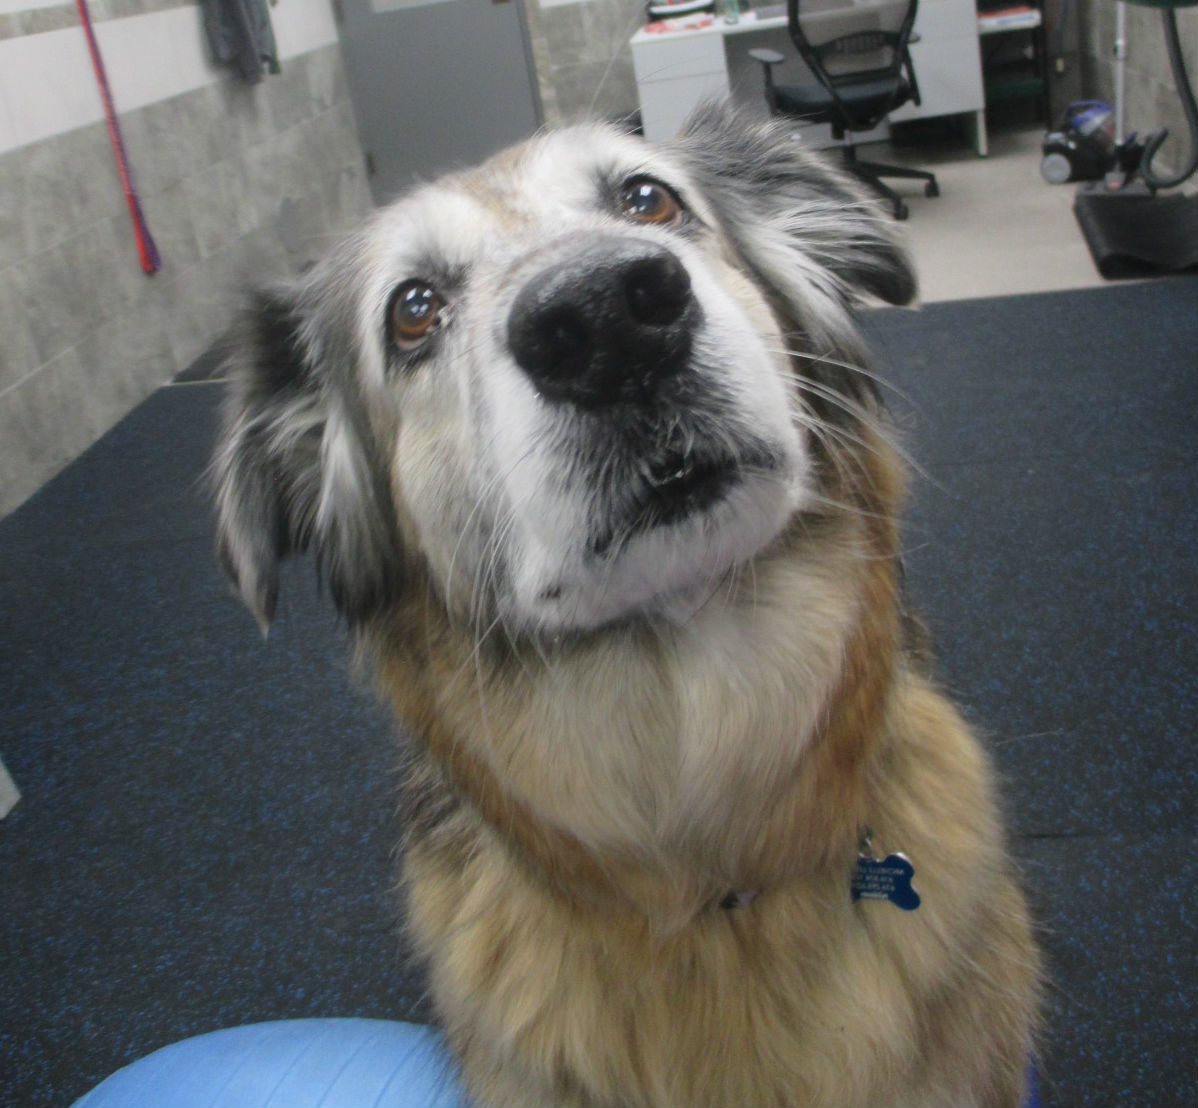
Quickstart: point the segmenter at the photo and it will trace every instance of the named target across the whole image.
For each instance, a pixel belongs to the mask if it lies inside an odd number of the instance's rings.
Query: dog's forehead
[[[597,186],[612,185],[626,178],[641,174],[679,176],[681,171],[669,163],[668,156],[639,139],[606,125],[585,124],[546,133],[482,166],[483,187],[497,187],[508,203],[523,206],[535,211],[558,204],[568,206],[594,204]]]
[[[420,268],[432,259],[449,268],[467,268],[491,247],[532,228],[552,227],[555,222],[592,214],[601,202],[603,190],[640,173],[662,177],[679,187],[685,187],[683,170],[666,155],[639,140],[604,125],[583,125],[550,132],[503,151],[473,169],[453,173],[420,188],[380,213],[376,240],[378,259],[385,268]]]
[[[394,278],[396,269],[418,276],[431,259],[448,266],[467,265],[476,254],[479,247],[495,230],[493,216],[468,192],[448,178],[422,187],[378,213],[371,244],[375,262],[388,279]]]

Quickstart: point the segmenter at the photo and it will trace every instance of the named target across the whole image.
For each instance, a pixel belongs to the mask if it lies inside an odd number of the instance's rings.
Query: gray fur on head
[[[810,286],[795,280],[799,274],[847,304],[870,294],[894,305],[911,303],[917,292],[916,277],[891,220],[883,215],[879,204],[855,180],[803,146],[801,134],[781,121],[754,121],[722,102],[705,103],[689,118],[675,144],[708,200],[718,208],[726,231],[766,286],[777,289],[782,298],[801,304],[809,298]]]

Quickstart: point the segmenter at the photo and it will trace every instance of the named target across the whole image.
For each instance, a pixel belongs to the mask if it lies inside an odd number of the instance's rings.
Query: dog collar
[[[914,866],[904,854],[896,851],[881,859],[874,854],[870,833],[867,829],[861,836],[857,857],[850,883],[850,895],[853,902],[861,900],[874,901],[886,900],[905,911],[912,911],[920,907],[921,897],[911,883],[915,873]],[[757,898],[760,890],[735,890],[728,893],[717,902],[721,910],[733,910],[747,907]]]

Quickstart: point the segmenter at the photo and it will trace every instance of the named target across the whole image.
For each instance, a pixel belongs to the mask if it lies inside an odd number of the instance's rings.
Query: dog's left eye
[[[445,302],[436,289],[423,280],[415,279],[406,282],[398,287],[392,296],[388,317],[391,341],[402,350],[411,350],[420,345],[445,322]]]
[[[661,183],[649,178],[635,178],[623,186],[619,196],[622,212],[627,217],[638,223],[660,225],[676,225],[682,222],[686,211],[681,202],[673,192]]]

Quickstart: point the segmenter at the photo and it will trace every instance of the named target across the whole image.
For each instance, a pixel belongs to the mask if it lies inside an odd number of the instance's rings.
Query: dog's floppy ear
[[[218,511],[218,556],[265,633],[277,608],[279,562],[288,554],[313,548],[336,605],[353,624],[384,603],[397,584],[399,560],[391,504],[368,461],[368,444],[340,382],[334,381],[321,361],[328,359],[295,291],[278,288],[258,293],[236,323],[225,346],[230,386],[212,468]]]
[[[784,123],[757,120],[726,104],[711,102],[700,107],[689,119],[675,145],[744,259],[775,289],[793,303],[803,304],[814,282],[846,304],[868,293],[894,304],[910,303],[917,291],[915,274],[888,218],[884,217],[877,203],[856,182],[804,146]]]

